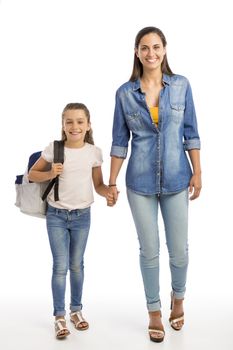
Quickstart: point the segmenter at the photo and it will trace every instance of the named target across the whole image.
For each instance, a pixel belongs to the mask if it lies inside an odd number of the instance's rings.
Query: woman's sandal
[[[165,332],[163,329],[153,328],[150,327],[148,330],[150,339],[152,341],[158,343],[162,342],[164,340]],[[160,318],[161,316],[161,311],[160,313]]]
[[[55,320],[55,328],[56,338],[58,339],[62,339],[67,337],[70,333],[70,332],[66,326],[66,320],[63,318],[58,318],[60,319]]]
[[[75,324],[74,325],[77,330],[83,331],[88,329],[89,328],[89,324],[88,323],[83,317],[81,311],[77,311],[75,312],[70,313],[70,321]],[[77,321],[76,321],[72,318],[75,316],[77,317]]]
[[[170,317],[169,320],[171,326],[174,330],[179,331],[181,330],[184,324],[184,316],[182,316],[174,319]],[[179,323],[182,322],[179,326],[178,323]]]
[[[164,340],[165,332],[161,330],[155,329],[148,328],[150,329],[148,329],[149,332],[149,336],[151,341],[159,343],[163,341]],[[152,332],[154,335],[157,334],[155,335],[157,336],[152,336]]]
[[[184,313],[183,313],[180,315],[175,317],[175,318],[170,316],[169,321],[171,326],[174,330],[179,331],[181,330],[184,324]],[[170,309],[172,310],[173,308],[173,304],[175,299],[173,293],[171,293],[171,305]]]

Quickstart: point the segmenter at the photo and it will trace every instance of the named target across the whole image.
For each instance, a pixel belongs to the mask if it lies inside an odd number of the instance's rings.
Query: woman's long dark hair
[[[137,50],[141,40],[144,36],[148,34],[153,33],[157,34],[160,38],[162,42],[164,47],[166,47],[167,43],[166,39],[164,35],[160,29],[155,27],[145,27],[139,31],[135,39],[135,50],[136,48]],[[129,80],[134,81],[143,76],[143,68],[142,64],[139,59],[136,55],[136,52],[134,55],[133,71]],[[165,53],[162,63],[161,68],[163,73],[170,75],[170,76],[174,74],[169,66],[167,58],[167,56]]]

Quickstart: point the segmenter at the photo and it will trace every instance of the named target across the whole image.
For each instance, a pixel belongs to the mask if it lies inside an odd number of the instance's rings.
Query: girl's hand
[[[193,200],[199,197],[201,191],[202,185],[201,178],[201,174],[194,174],[191,179],[190,181],[189,188],[190,200]]]
[[[63,164],[61,163],[52,163],[51,174],[52,178],[54,178],[62,173],[63,169]]]

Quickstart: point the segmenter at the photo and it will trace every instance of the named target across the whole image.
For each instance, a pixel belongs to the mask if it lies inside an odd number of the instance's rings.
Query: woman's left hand
[[[190,200],[193,200],[199,197],[201,190],[202,187],[201,174],[193,174],[193,175],[190,181],[189,188]]]

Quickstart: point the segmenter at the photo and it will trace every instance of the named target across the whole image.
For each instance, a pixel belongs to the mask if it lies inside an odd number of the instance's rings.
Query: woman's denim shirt
[[[158,127],[153,123],[145,98],[145,94],[141,91],[139,79],[133,82],[129,81],[122,85],[116,92],[116,101],[113,126],[113,138],[111,152],[111,156],[123,158],[127,157],[129,139],[132,135],[131,146],[131,153],[128,164],[126,174],[126,186],[130,189],[138,193],[148,195],[163,193],[171,193],[180,191],[188,187],[192,173],[191,167],[185,151],[193,149],[200,149],[200,140],[198,132],[195,109],[193,101],[191,88],[189,82],[185,77],[178,75],[170,76],[163,74],[163,88],[160,93],[159,100],[159,120]]]

